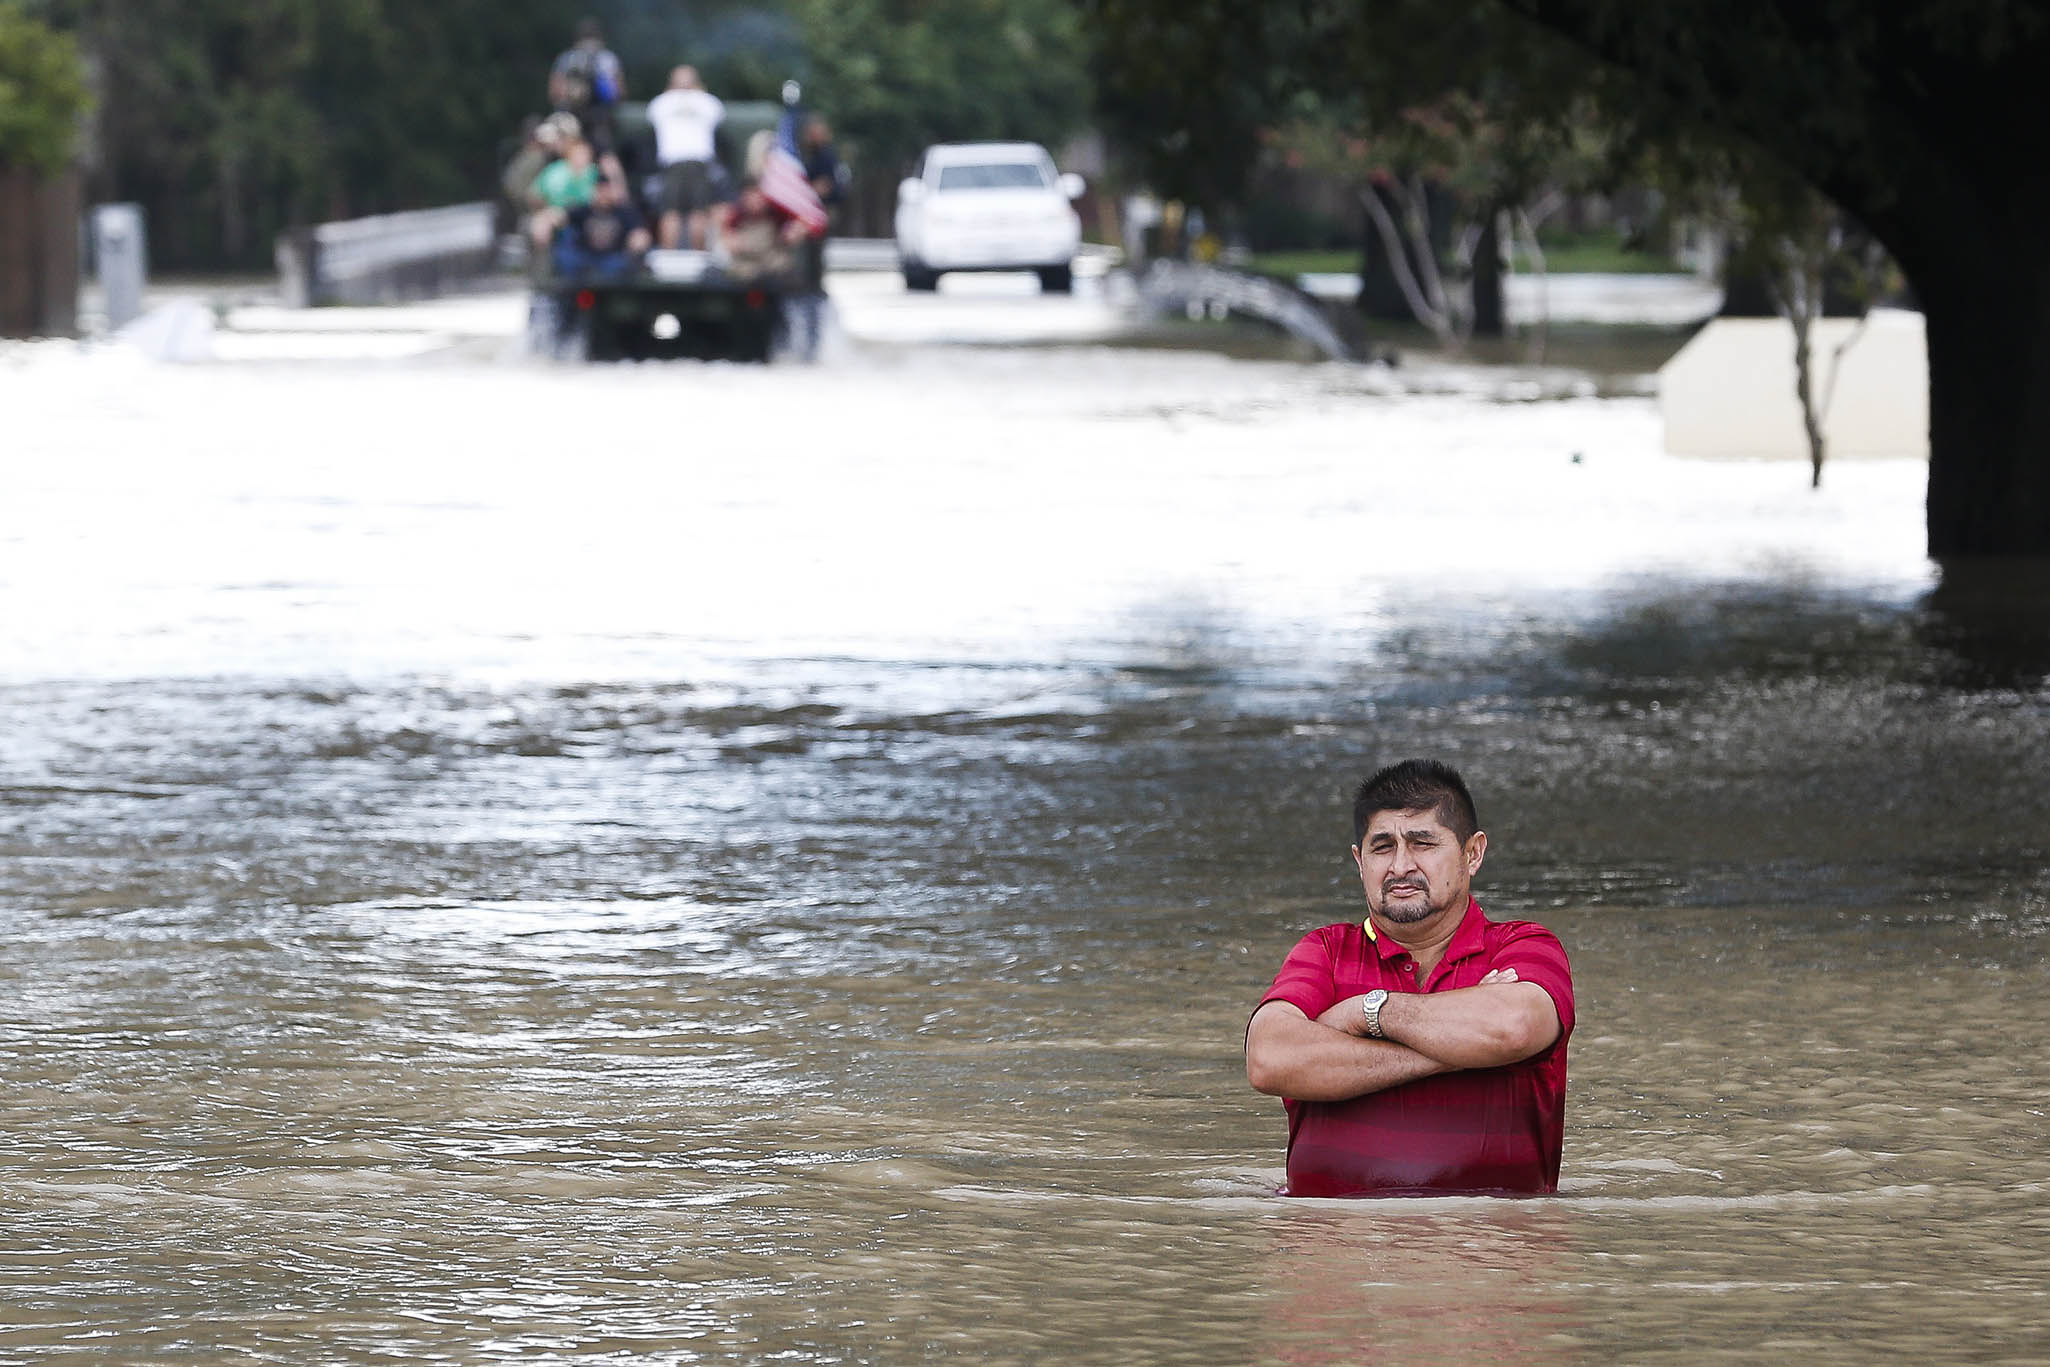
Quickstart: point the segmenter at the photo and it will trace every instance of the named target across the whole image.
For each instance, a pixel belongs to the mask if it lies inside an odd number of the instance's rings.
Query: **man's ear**
[[[1364,877],[1364,870],[1362,846],[1356,844],[1349,848],[1357,871]]]
[[[1484,860],[1487,844],[1487,837],[1485,831],[1476,831],[1466,842],[1464,847],[1467,869],[1470,877],[1478,872]]]

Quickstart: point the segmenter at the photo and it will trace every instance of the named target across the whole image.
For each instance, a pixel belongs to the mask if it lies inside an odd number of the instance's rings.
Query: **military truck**
[[[722,276],[701,252],[652,252],[643,268],[623,278],[585,279],[555,275],[547,252],[535,252],[532,259],[533,332],[538,346],[559,356],[601,360],[691,359],[767,362],[778,338],[785,284],[775,281],[738,281]],[[644,102],[625,102],[613,111],[617,150],[637,207],[652,228],[656,221],[654,189],[659,166]],[[727,102],[715,148],[734,189],[741,183],[748,143],[761,129],[775,130],[784,108],[772,101]]]

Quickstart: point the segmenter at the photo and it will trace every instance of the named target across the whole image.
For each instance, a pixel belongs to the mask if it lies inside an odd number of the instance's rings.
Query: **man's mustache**
[[[1421,879],[1409,878],[1384,881],[1383,888],[1384,896],[1398,889],[1411,889],[1428,894],[1428,883]]]

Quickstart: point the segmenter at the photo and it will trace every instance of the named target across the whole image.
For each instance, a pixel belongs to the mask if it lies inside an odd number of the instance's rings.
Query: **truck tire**
[[[1042,293],[1056,293],[1067,294],[1073,291],[1072,265],[1063,265],[1058,267],[1045,268],[1038,271]]]
[[[913,264],[905,264],[902,269],[903,278],[907,290],[918,292],[930,292],[936,290],[938,274],[923,267]]]

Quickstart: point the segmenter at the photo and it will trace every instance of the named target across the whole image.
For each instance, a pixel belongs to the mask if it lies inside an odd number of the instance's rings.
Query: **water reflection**
[[[1582,621],[1547,643],[1554,654],[1531,661],[1540,678],[1548,666],[1565,670],[1588,691],[1646,692],[1725,686],[1739,680],[1919,681],[1932,678],[1938,664],[1916,648],[1917,615],[1892,601],[1827,584],[1806,583],[1793,581],[1675,582],[1638,586],[1619,594],[1603,615]]]
[[[1430,1360],[1449,1364],[1570,1363],[1582,1361],[1585,1305],[1571,1284],[1584,1261],[1576,1256],[1571,1224],[1556,1211],[1510,1210],[1455,1214],[1438,1205],[1394,1201],[1331,1214],[1294,1213],[1274,1223],[1261,1273],[1273,1289],[1272,1317],[1264,1335],[1271,1360],[1311,1367],[1413,1353],[1427,1341]]]
[[[1945,560],[1940,566],[1938,581],[1924,603],[1923,640],[1956,662],[1948,677],[1959,686],[2040,691],[2050,687],[2050,559],[1979,558]]]

